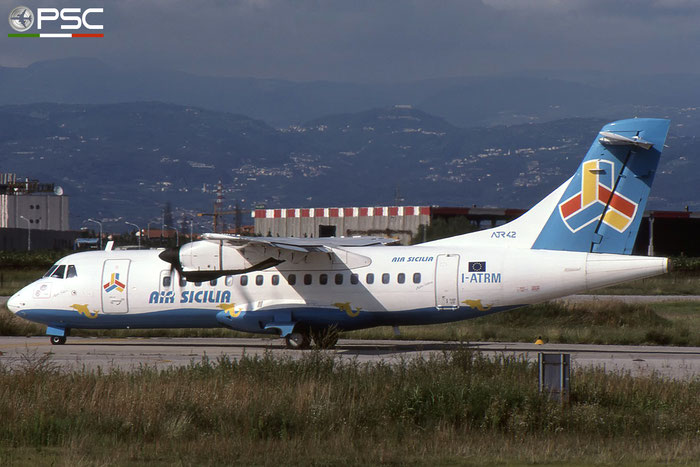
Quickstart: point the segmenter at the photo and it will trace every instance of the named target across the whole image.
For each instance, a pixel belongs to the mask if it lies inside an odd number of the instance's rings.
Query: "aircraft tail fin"
[[[659,119],[630,119],[611,123],[603,127],[532,246],[535,249],[543,249],[605,253],[631,254],[670,124],[669,120]]]
[[[516,220],[496,228],[436,241],[431,243],[440,244],[468,242],[478,244],[537,249],[602,253],[631,254],[670,124],[670,120],[641,118],[617,121],[604,126],[589,149],[584,159],[573,176],[539,203]]]

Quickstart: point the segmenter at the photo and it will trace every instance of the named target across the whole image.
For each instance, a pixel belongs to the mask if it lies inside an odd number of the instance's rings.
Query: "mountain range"
[[[206,229],[196,212],[211,211],[217,182],[222,180],[227,205],[280,207],[415,204],[528,208],[571,175],[603,124],[614,119],[641,116],[672,118],[672,127],[649,204],[651,209],[697,209],[700,204],[696,134],[700,134],[699,91],[695,75],[638,76],[561,74],[450,78],[405,83],[369,84],[291,81],[233,77],[210,77],[164,70],[121,70],[94,59],[69,59],[35,63],[25,68],[0,67],[0,170],[61,185],[71,198],[72,228],[79,228],[89,216],[113,222],[113,229],[123,229],[125,220],[138,223],[159,222],[165,205],[170,202],[177,218],[194,217]]]
[[[217,182],[223,180],[227,205],[279,207],[385,205],[389,204],[529,207],[572,174],[605,120],[594,118],[569,118],[549,122],[481,128],[460,128],[439,117],[405,105],[392,106],[313,119],[302,124],[280,129],[242,115],[156,102],[110,104],[29,104],[0,106],[2,171],[60,184],[71,198],[72,228],[79,228],[87,217],[101,218],[123,231],[124,221],[159,224],[164,204],[171,203],[177,220],[211,210]],[[694,138],[673,132],[667,142],[649,207],[656,209],[696,209],[700,203],[697,190],[700,170]]]
[[[640,75],[569,72],[460,77],[391,83],[353,83],[318,81],[307,82],[239,77],[213,77],[172,70],[118,68],[93,58],[74,58],[38,62],[23,68],[0,67],[0,104],[56,103],[97,104],[150,101],[157,101],[246,115],[264,121],[277,128],[300,124],[326,115],[351,113],[398,104],[407,104],[441,117],[458,127],[477,127],[537,122],[573,117],[597,117],[605,119],[666,115],[676,109],[691,107],[700,100],[699,76],[675,74]]]

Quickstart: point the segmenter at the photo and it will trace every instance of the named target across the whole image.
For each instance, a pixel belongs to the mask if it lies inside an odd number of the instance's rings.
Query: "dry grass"
[[[563,407],[536,393],[536,366],[520,359],[506,357],[489,360],[465,349],[426,360],[411,360],[396,364],[344,362],[314,351],[297,360],[266,357],[197,362],[187,367],[163,370],[146,368],[133,372],[57,372],[47,360],[17,369],[0,368],[0,464],[56,461],[57,465],[106,464],[266,464],[436,464],[558,463],[562,462],[623,464],[692,462],[700,457],[700,381],[667,381],[654,376],[637,378],[622,374],[611,375],[591,369],[574,373],[570,406]]]

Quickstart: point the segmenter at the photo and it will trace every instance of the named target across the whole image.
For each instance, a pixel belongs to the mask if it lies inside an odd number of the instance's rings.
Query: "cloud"
[[[101,40],[13,40],[0,36],[0,65],[25,65],[37,60],[74,56],[92,56],[123,67],[162,67],[209,75],[249,76],[306,80],[364,81],[395,81],[447,76],[540,70],[571,69],[638,72],[677,71],[700,71],[698,56],[700,3],[688,0],[629,0],[623,1],[591,0],[444,0],[379,0],[333,1],[311,0],[204,0],[200,1],[174,0],[92,2],[83,0],[79,5],[105,6],[105,38]],[[0,11],[9,11],[17,3],[0,0]]]

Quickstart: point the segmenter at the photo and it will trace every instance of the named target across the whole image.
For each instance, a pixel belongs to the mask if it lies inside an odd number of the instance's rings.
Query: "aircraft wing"
[[[232,245],[237,246],[256,245],[273,247],[294,252],[302,252],[306,253],[315,252],[322,252],[326,253],[330,252],[332,248],[376,246],[398,244],[398,240],[390,238],[380,237],[361,236],[355,237],[332,237],[310,238],[284,237],[258,237],[213,233],[207,233],[202,235],[202,239],[207,240],[224,241]]]
[[[360,247],[399,244],[397,239],[378,237],[334,237],[312,238],[276,237],[257,237],[212,233],[202,234],[202,240],[189,243],[176,248],[169,248],[159,254],[160,259],[168,263],[186,279],[192,281],[201,281],[212,280],[225,275],[234,275],[263,270],[293,259],[295,253],[310,254],[331,253],[344,247]],[[345,263],[358,262],[364,264],[370,260],[361,255],[344,252]]]

